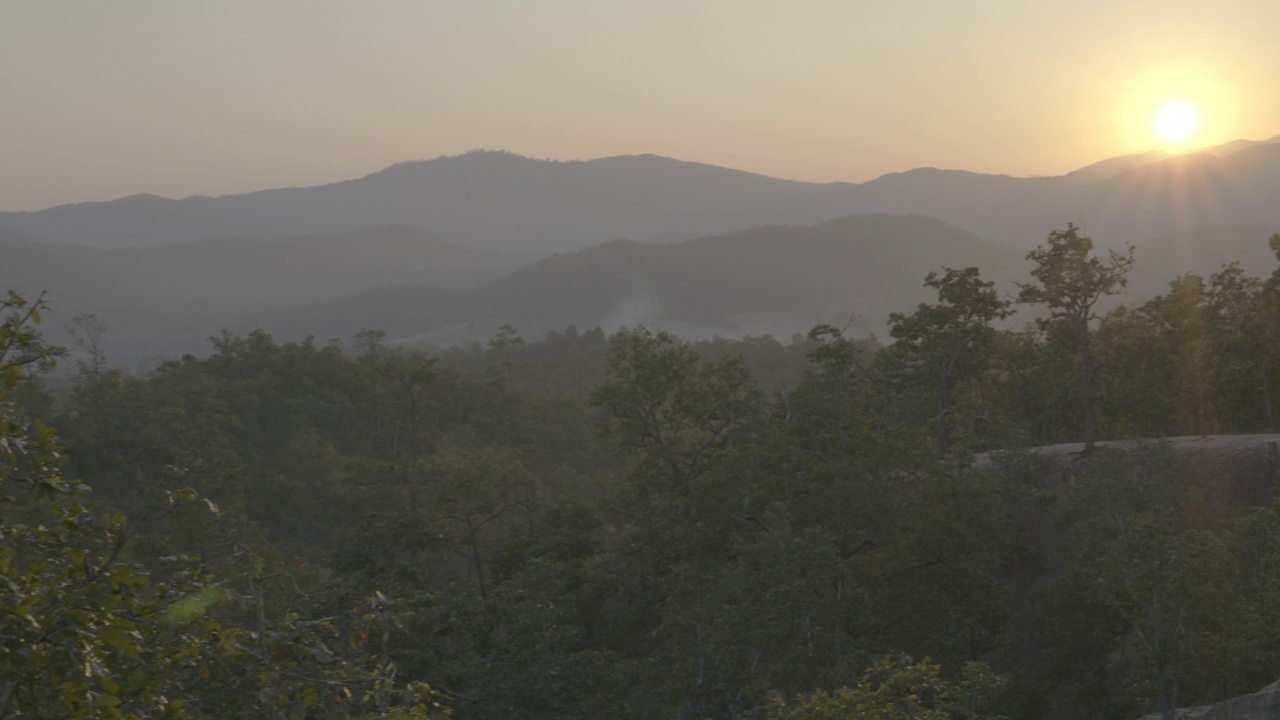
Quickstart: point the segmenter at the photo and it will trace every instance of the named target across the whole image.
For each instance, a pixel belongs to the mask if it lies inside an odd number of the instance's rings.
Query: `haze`
[[[1090,0],[1069,5],[999,1],[964,5],[936,0],[917,2],[652,2],[627,6],[567,0],[452,4],[404,1],[362,4],[312,0],[274,3],[9,2],[0,25],[0,93],[5,100],[0,148],[0,209],[19,210],[147,192],[173,197],[315,184],[359,176],[397,162],[491,147],[557,160],[649,152],[794,179],[859,181],[921,165],[1020,175],[1058,174],[1104,157],[1161,146],[1150,127],[1150,113],[1167,97],[1184,97],[1203,111],[1197,145],[1273,136],[1280,100],[1271,90],[1280,65],[1271,30],[1280,26],[1280,5],[1262,0],[1125,4]]]

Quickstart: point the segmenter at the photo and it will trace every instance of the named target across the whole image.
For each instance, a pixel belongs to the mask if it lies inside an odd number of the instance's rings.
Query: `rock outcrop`
[[[1280,682],[1276,682],[1253,694],[1237,697],[1215,704],[1177,710],[1178,720],[1275,720],[1280,717]],[[1142,720],[1160,720],[1160,714],[1146,715]]]
[[[1252,434],[1173,437],[1135,441],[1099,441],[1094,456],[1110,448],[1138,455],[1168,453],[1173,459],[1173,470],[1178,476],[1198,478],[1203,486],[1211,490],[1220,511],[1229,513],[1268,504],[1271,500],[1275,478],[1280,468],[1280,434]],[[1068,485],[1087,469],[1093,457],[1084,453],[1084,443],[1070,443],[1033,448],[1031,452],[1039,467],[1036,473],[1046,485]],[[977,455],[975,467],[996,472],[1004,469],[996,452]]]

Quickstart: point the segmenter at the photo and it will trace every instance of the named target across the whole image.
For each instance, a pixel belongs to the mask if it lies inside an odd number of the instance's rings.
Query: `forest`
[[[1123,296],[1135,251],[1101,249],[1071,225],[1028,253],[1032,271],[1006,296],[976,268],[941,268],[921,279],[936,299],[892,316],[881,336],[855,337],[830,324],[782,341],[771,336],[688,341],[640,325],[613,333],[572,327],[527,339],[509,325],[490,340],[435,351],[390,342],[375,328],[341,340],[278,343],[264,332],[213,336],[208,354],[168,360],[143,377],[114,367],[102,347],[111,330],[90,315],[75,318],[71,347],[50,346],[40,328],[58,297],[8,295],[0,310],[0,718],[315,718],[883,720],[1129,720],[1253,692],[1280,678],[1280,515],[1270,502],[1188,465],[1165,438],[1275,433],[1280,369],[1280,269],[1260,278],[1231,263],[1207,277],[1186,273],[1151,300]],[[1054,473],[1042,447],[1080,442],[1069,473]],[[1280,234],[1268,242],[1280,262]]]

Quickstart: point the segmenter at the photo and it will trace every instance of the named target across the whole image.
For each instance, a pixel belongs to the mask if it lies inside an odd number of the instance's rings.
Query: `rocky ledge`
[[[1178,720],[1275,720],[1280,717],[1280,682],[1276,682],[1254,694],[1237,697],[1215,704],[1177,710]],[[1160,715],[1156,713],[1145,716],[1142,720],[1160,720]]]
[[[1220,496],[1216,500],[1237,510],[1270,504],[1277,474],[1280,469],[1280,434],[1254,434],[1171,437],[1147,440],[1099,441],[1093,454],[1085,453],[1083,443],[1070,443],[1032,448],[1030,452],[1038,466],[1037,474],[1046,484],[1055,485],[1055,480],[1068,484],[1087,469],[1092,459],[1113,449],[1137,455],[1168,453],[1174,460],[1174,472],[1185,477],[1197,477]],[[1006,469],[999,453],[982,453],[975,458],[975,467],[996,473]]]

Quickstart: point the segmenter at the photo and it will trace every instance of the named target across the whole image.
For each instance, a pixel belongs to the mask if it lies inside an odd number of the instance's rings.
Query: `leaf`
[[[325,646],[323,642],[318,642],[310,648],[312,656],[319,662],[326,663],[333,660],[333,653]]]
[[[104,628],[100,636],[102,642],[108,647],[122,653],[128,657],[132,658],[137,656],[137,648],[129,633],[117,626],[112,625]]]

